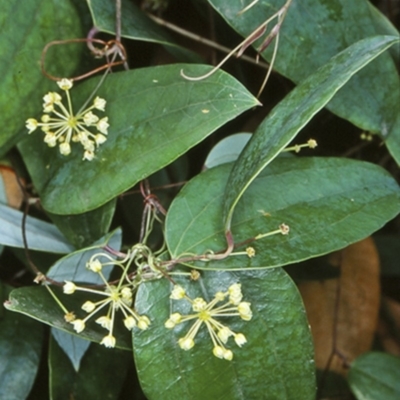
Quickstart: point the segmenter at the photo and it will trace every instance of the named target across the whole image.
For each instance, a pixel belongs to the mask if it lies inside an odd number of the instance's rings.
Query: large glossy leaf
[[[400,358],[385,353],[371,352],[358,357],[351,365],[348,378],[351,389],[358,400],[376,400],[374,399],[397,400],[400,396]]]
[[[121,3],[121,36],[130,39],[158,43],[163,45],[181,61],[190,61],[201,62],[201,58],[194,53],[177,45],[171,36],[162,28],[154,22],[141,10],[132,2],[124,0]],[[115,34],[116,15],[115,6],[116,2],[105,0],[87,0],[92,17],[94,26],[100,31],[112,34]]]
[[[358,71],[393,44],[399,42],[399,38],[388,36],[380,36],[366,39],[356,43],[334,57],[326,64],[296,87],[290,94],[275,107],[259,127],[235,164],[226,190],[224,212],[226,220],[226,229],[229,230],[232,217],[235,206],[246,189],[260,172],[291,140],[310,120],[320,109],[324,107],[340,88]]]
[[[40,103],[37,99],[52,86],[52,82],[46,79],[41,73],[39,65],[42,49],[49,41],[56,40],[69,39],[82,36],[79,17],[76,10],[71,1],[67,0],[60,2],[45,0],[33,0],[21,2],[17,0],[2,1],[0,19],[2,44],[0,50],[0,74],[2,78],[0,94],[0,107],[2,111],[3,127],[0,132],[0,154],[4,153],[21,138],[25,120],[31,115],[35,115],[40,109]],[[74,69],[79,61],[79,47],[73,46],[59,46],[50,50],[47,66],[50,73],[58,75],[68,76]]]
[[[227,345],[234,353],[232,361],[220,360],[212,354],[213,345],[205,326],[201,327],[195,339],[195,346],[189,351],[182,350],[176,341],[187,333],[193,321],[178,325],[173,331],[165,329],[164,323],[172,312],[190,313],[189,303],[169,299],[171,284],[166,280],[153,281],[140,286],[137,296],[136,305],[139,311],[148,315],[152,322],[149,330],[133,333],[133,345],[136,365],[141,386],[149,400],[158,400],[161,392],[164,400],[180,398],[185,399],[246,399],[293,400],[314,398],[315,382],[312,343],[301,299],[294,284],[282,269],[242,272],[203,272],[199,281],[194,282],[186,278],[173,277],[185,287],[190,298],[201,296],[209,302],[217,291],[226,291],[231,284],[241,282],[244,301],[250,301],[254,317],[246,323],[239,318],[219,318],[220,322],[229,326],[233,331],[243,333],[248,341],[239,349],[230,338]]]
[[[102,346],[92,343],[88,351],[83,358],[79,373],[73,369],[70,361],[54,339],[50,340],[49,359],[50,383],[49,381],[51,399],[55,400],[72,399],[79,400],[118,399],[119,394],[126,375],[129,363],[133,361],[130,353],[125,351],[114,349],[107,349]]]
[[[10,400],[18,400],[27,398],[33,384],[39,365],[42,343],[43,330],[41,324],[27,317],[4,310],[1,304],[0,317],[0,398]],[[2,303],[11,289],[5,286],[0,283],[0,298]]]
[[[42,203],[46,210],[59,214],[72,214],[86,212],[102,205],[144,178],[170,163],[219,127],[244,111],[256,105],[257,101],[241,84],[225,73],[221,72],[202,82],[190,82],[182,78],[179,72],[182,68],[194,75],[204,73],[209,67],[174,64],[168,66],[152,67],[109,75],[97,94],[107,100],[106,114],[109,118],[110,126],[107,142],[100,147],[94,160],[82,162],[82,148],[74,147],[71,155],[67,157],[59,155],[57,149],[47,147],[43,142],[42,132],[35,132],[22,143],[20,148],[35,185],[41,196]],[[83,103],[98,82],[98,78],[94,78],[73,89],[72,94],[74,101],[78,98]]]
[[[59,230],[53,225],[29,216],[26,217],[25,231],[29,249],[57,253],[67,253],[74,250],[73,248]],[[0,204],[0,243],[7,246],[23,248],[24,244],[22,234],[22,223],[23,213],[10,207]]]
[[[328,61],[333,56],[359,40],[384,32],[388,32],[387,23],[383,25],[384,16],[377,17],[377,11],[372,12],[367,0],[331,0],[327,3],[316,0],[293,0],[282,26],[277,60],[274,66],[276,70],[296,83],[299,83]],[[396,139],[388,140],[387,145],[399,164],[400,162],[400,145],[395,146],[400,140],[400,123],[398,119],[398,100],[400,96],[400,83],[399,76],[392,58],[386,53],[352,79],[329,104],[328,108],[336,114],[365,130],[381,134],[383,140],[393,135]],[[285,0],[260,0],[252,9],[241,15],[236,14],[245,6],[241,0],[208,0],[234,29],[244,36],[248,35],[262,23],[284,5]],[[272,46],[261,54],[269,61],[272,53]],[[394,36],[399,37],[398,31]]]
[[[279,234],[244,244],[240,250],[250,245],[256,249],[256,256],[250,259],[245,254],[228,261],[196,262],[197,267],[210,269],[275,267],[307,259],[342,248],[371,234],[400,212],[400,189],[394,179],[384,170],[373,164],[346,159],[285,157],[274,160],[251,185],[239,203],[231,226],[236,244],[277,229],[282,222],[290,226],[290,232],[286,237]],[[221,218],[224,199],[223,187],[230,178],[230,165],[225,165],[202,173],[187,184],[173,202],[167,215],[166,226],[166,238],[168,247],[173,257],[195,254],[204,254],[210,250],[215,252],[224,250],[226,245]]]

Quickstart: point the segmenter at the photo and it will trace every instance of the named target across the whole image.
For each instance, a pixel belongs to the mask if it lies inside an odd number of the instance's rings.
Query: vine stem
[[[233,50],[221,45],[215,42],[204,37],[193,33],[188,31],[162,19],[151,14],[147,14],[150,18],[158,24],[167,28],[190,39],[198,42],[215,49],[228,54]],[[246,61],[253,64],[265,69],[269,69],[269,64],[264,62],[260,62],[253,58],[246,55],[242,55],[241,58]]]

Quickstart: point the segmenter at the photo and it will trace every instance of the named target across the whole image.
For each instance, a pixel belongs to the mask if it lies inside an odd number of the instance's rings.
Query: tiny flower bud
[[[200,272],[194,269],[193,268],[190,272],[190,279],[194,281],[197,281],[200,277]]]
[[[215,298],[219,301],[223,301],[224,300],[226,296],[225,293],[224,293],[220,291],[215,294]]]
[[[99,146],[99,145],[104,143],[107,139],[104,135],[100,134],[97,134],[95,137],[95,141],[97,146]]]
[[[69,281],[65,281],[65,283],[63,287],[63,292],[66,294],[72,294],[74,293],[76,289],[76,285],[73,282]]]
[[[165,327],[170,329],[174,328],[176,324],[180,323],[182,317],[180,313],[174,313],[172,314],[171,314],[169,319],[165,322]]]
[[[242,299],[243,296],[241,290],[241,284],[235,283],[230,286],[228,290],[229,295],[229,299],[230,303],[235,304],[233,305],[238,305]]]
[[[63,142],[65,143],[61,143],[59,147],[60,153],[65,156],[69,155],[71,152],[71,148],[69,143],[67,142]]]
[[[231,361],[233,359],[233,355],[232,351],[228,349],[224,349],[223,359],[224,358],[226,360]]]
[[[193,339],[191,338],[180,338],[178,341],[179,346],[184,350],[190,350],[194,345],[195,344]]]
[[[82,309],[88,313],[92,312],[95,308],[96,307],[94,303],[90,301],[86,301],[81,307]]]
[[[121,294],[122,298],[126,299],[128,300],[132,298],[132,291],[129,287],[125,287],[121,290]]]
[[[97,128],[101,133],[106,134],[108,133],[108,128],[109,126],[108,121],[108,117],[103,117],[105,118],[100,119],[98,123],[96,125]]]
[[[106,102],[107,101],[97,96],[94,100],[93,102],[94,108],[99,109],[97,110],[105,111]]]
[[[57,84],[60,88],[61,89],[65,91],[71,89],[73,85],[73,82],[71,80],[64,78],[57,82]]]
[[[283,223],[283,224],[280,225],[279,228],[283,236],[284,235],[288,235],[290,230],[289,226]]]
[[[89,161],[93,160],[94,156],[94,152],[92,151],[86,150],[84,153],[82,160],[87,160]]]
[[[247,302],[241,302],[237,307],[240,316],[243,320],[247,321],[251,320],[252,316],[252,312],[250,307],[251,303]]]
[[[207,306],[207,304],[205,300],[201,298],[197,298],[193,300],[192,307],[193,311],[198,312],[205,310]]]
[[[309,148],[313,149],[318,146],[317,145],[317,144],[316,140],[312,139],[309,139],[307,143],[309,147]]]
[[[150,321],[148,317],[146,316],[141,316],[138,320],[138,321],[137,325],[139,329],[144,330],[148,329],[149,325],[150,325]]]
[[[55,147],[57,143],[57,139],[53,132],[49,132],[45,135],[44,142],[48,144],[49,147]]]
[[[82,332],[85,328],[85,324],[83,320],[79,319],[74,319],[76,320],[71,321],[72,326],[73,324],[73,329],[78,333]]]
[[[215,357],[222,359],[224,358],[224,350],[220,345],[219,347],[218,345],[213,348],[213,353]]]
[[[32,133],[38,126],[38,122],[37,120],[33,118],[28,118],[30,119],[26,120],[26,128],[30,131],[27,133]]]
[[[108,330],[112,329],[111,328],[111,320],[110,318],[106,316],[101,316],[103,317],[99,317],[95,322],[100,325],[104,328]]]
[[[247,343],[246,337],[243,334],[239,333],[234,335],[234,339],[237,345],[240,347],[244,344]]]
[[[83,116],[83,121],[86,126],[89,126],[98,122],[99,121],[99,117],[98,117],[90,111]]]
[[[228,327],[224,327],[219,330],[217,335],[224,344],[228,341],[228,339],[233,333]]]
[[[102,266],[101,262],[97,259],[93,259],[95,260],[90,260],[86,265],[87,268],[96,273],[98,273],[102,270]]]
[[[256,253],[255,254],[255,249],[252,247],[248,247],[247,249],[246,247],[246,252],[248,257],[250,258],[254,257]]]
[[[106,336],[105,336],[100,343],[101,344],[108,348],[114,348],[116,343],[116,341],[115,337],[110,334]]]
[[[76,318],[75,314],[73,312],[69,312],[64,315],[64,319],[65,321],[70,323],[71,322],[75,320]]]
[[[124,319],[124,323],[125,327],[129,330],[133,329],[136,325],[136,321],[135,320],[132,316],[129,316]]]
[[[179,285],[175,285],[171,293],[170,298],[175,300],[179,300],[185,297],[186,293],[184,289]]]

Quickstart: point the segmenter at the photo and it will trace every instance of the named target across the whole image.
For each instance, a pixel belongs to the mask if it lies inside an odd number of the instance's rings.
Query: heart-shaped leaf
[[[46,210],[58,214],[72,214],[83,213],[101,206],[138,182],[173,161],[218,128],[244,111],[258,104],[256,99],[236,80],[224,72],[220,72],[201,82],[190,82],[181,77],[179,71],[183,68],[193,75],[202,73],[210,67],[174,64],[166,66],[152,67],[109,75],[97,94],[107,100],[106,114],[109,118],[110,127],[107,141],[98,149],[96,158],[91,161],[82,162],[82,148],[73,142],[72,153],[68,156],[61,156],[57,149],[47,147],[43,142],[42,132],[33,132],[19,147]],[[72,96],[75,105],[75,93],[82,104],[92,91],[100,79],[94,78],[73,89]]]
[[[270,270],[242,272],[202,272],[200,280],[196,281],[174,275],[174,280],[185,288],[187,293],[191,298],[202,297],[207,301],[211,301],[217,291],[225,292],[232,284],[240,282],[243,295],[243,301],[250,302],[253,315],[251,321],[245,322],[238,317],[214,318],[237,333],[243,333],[248,340],[240,349],[235,345],[232,337],[225,346],[233,351],[233,361],[217,359],[213,354],[213,345],[205,325],[201,326],[195,338],[195,345],[191,350],[185,351],[178,346],[178,339],[187,333],[195,320],[180,324],[171,331],[165,328],[164,323],[172,313],[190,314],[190,304],[184,300],[170,300],[171,284],[166,280],[154,281],[141,285],[137,293],[136,306],[139,312],[147,314],[152,322],[150,329],[133,333],[133,345],[136,365],[141,386],[149,400],[159,399],[161,392],[164,400],[180,398],[191,399],[257,399],[262,398],[286,400],[311,399],[315,393],[315,378],[312,342],[301,299],[294,284],[285,272],[280,268]]]
[[[373,164],[346,159],[285,157],[274,160],[252,184],[238,204],[232,224],[232,230],[236,245],[242,243],[242,256],[220,261],[196,262],[195,267],[209,269],[233,268],[237,269],[274,267],[296,262],[337,250],[362,239],[377,230],[400,212],[400,188],[393,178],[383,169]],[[220,218],[224,201],[223,187],[230,180],[230,165],[224,165],[205,172],[194,178],[181,190],[168,211],[166,223],[166,238],[169,251],[174,259],[183,258],[190,260],[190,256],[225,251],[226,243]],[[254,241],[255,236],[277,230],[283,222],[291,228],[288,235],[277,234]],[[255,248],[255,257],[249,258],[244,251],[246,245]]]

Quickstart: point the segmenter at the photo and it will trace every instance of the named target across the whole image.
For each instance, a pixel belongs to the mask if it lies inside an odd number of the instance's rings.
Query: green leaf
[[[25,231],[29,249],[49,252],[54,253],[67,253],[74,250],[73,248],[58,229],[53,225],[29,216],[26,217]],[[24,244],[22,234],[22,223],[23,213],[10,207],[0,204],[0,243],[7,246],[23,248]]]
[[[133,333],[133,344],[135,361],[141,386],[149,400],[159,399],[162,392],[165,400],[180,398],[185,399],[259,399],[263,398],[284,400],[312,399],[315,394],[315,378],[312,343],[309,329],[301,299],[295,286],[289,277],[280,269],[271,270],[242,272],[203,272],[199,281],[195,282],[183,277],[173,276],[175,280],[184,287],[191,298],[200,296],[210,301],[217,291],[226,291],[231,284],[241,282],[244,301],[250,301],[254,318],[246,322],[237,317],[217,318],[221,323],[225,324],[236,333],[241,332],[247,337],[247,343],[240,348],[236,346],[231,337],[226,345],[234,354],[232,361],[218,359],[212,354],[213,345],[204,325],[200,329],[195,338],[195,346],[189,351],[182,350],[176,341],[187,333],[193,321],[180,324],[172,330],[165,329],[164,323],[172,312],[191,313],[188,302],[169,299],[171,284],[165,279],[140,285],[136,299],[136,306],[139,312],[148,315],[152,322],[150,329]]]
[[[131,358],[131,354],[125,351],[114,349],[107,349],[96,344],[91,344],[88,351],[83,358],[79,373],[74,370],[69,360],[53,338],[50,342],[49,358],[50,380],[50,395],[51,399],[56,400],[70,399],[79,400],[117,399],[121,390]]]
[[[80,364],[83,357],[90,346],[91,342],[79,337],[60,330],[59,329],[51,328],[52,339],[53,339],[57,342],[58,346],[64,353],[64,358],[66,356],[76,372],[79,372]]]
[[[161,44],[181,61],[194,62],[201,62],[201,58],[196,54],[189,50],[177,45],[171,36],[162,28],[154,22],[132,2],[125,1],[121,1],[121,36],[130,39],[157,43]],[[111,2],[107,0],[87,0],[92,17],[94,25],[99,31],[115,35],[115,27],[116,15],[115,2]]]
[[[53,327],[97,343],[101,341],[107,332],[92,320],[88,322],[86,328],[78,335],[73,329],[72,325],[66,322],[64,318],[64,313],[45,287],[26,287],[15,289],[11,292],[9,301],[4,304],[8,310],[24,314],[30,317]],[[60,288],[52,286],[52,290],[68,311],[73,311],[78,318],[83,318],[87,315],[81,309],[82,304],[88,300],[95,301],[99,298],[91,296],[86,293],[75,293],[72,295],[67,295],[63,294]],[[116,348],[131,350],[130,334],[122,324],[116,324],[114,334],[117,339]]]
[[[386,35],[399,36],[400,34],[399,32],[389,19],[377,8],[371,3],[367,2],[370,12],[371,17],[375,26],[376,33],[382,35]],[[393,46],[388,50],[396,64],[400,64],[400,44],[396,46]]]
[[[224,213],[226,230],[229,230],[235,206],[246,189],[267,164],[283,149],[310,120],[318,111],[322,109],[342,86],[358,71],[393,44],[399,41],[397,37],[381,36],[366,39],[356,43],[334,57],[326,64],[299,85],[274,108],[259,127],[235,164],[231,174],[225,195]]]
[[[228,121],[257,104],[257,100],[236,80],[224,72],[219,72],[203,82],[190,82],[181,77],[179,71],[183,68],[192,75],[199,75],[207,71],[210,67],[174,64],[166,66],[153,67],[112,74],[108,76],[97,94],[107,100],[106,114],[109,118],[110,126],[107,142],[100,147],[94,160],[82,162],[82,151],[77,144],[73,144],[72,154],[67,157],[60,155],[57,149],[47,147],[43,142],[42,132],[34,132],[19,147],[35,185],[41,196],[42,204],[47,211],[59,214],[78,214],[97,208],[126,190],[139,181],[167,165]],[[72,96],[75,103],[77,97],[82,105],[100,79],[94,78],[73,89]]]
[[[46,79],[42,74],[39,67],[39,62],[43,48],[49,41],[82,37],[82,33],[79,16],[71,1],[56,2],[45,0],[33,0],[22,2],[18,0],[10,0],[2,4],[0,16],[0,20],[2,43],[0,50],[0,74],[2,78],[0,96],[0,107],[3,119],[3,127],[0,132],[0,154],[4,154],[13,145],[27,132],[22,130],[27,118],[39,112],[40,108],[39,97],[52,87],[53,83]],[[58,76],[69,76],[79,63],[79,46],[54,46],[49,51],[46,66],[49,72]]]
[[[360,355],[351,365],[348,378],[351,389],[358,400],[378,400],[382,399],[389,400],[396,400],[400,398],[400,358],[384,353],[373,352]]]
[[[82,248],[90,245],[108,232],[114,215],[116,204],[116,198],[98,208],[86,213],[74,215],[60,215],[49,213],[49,215],[53,221],[61,231],[76,248]]]
[[[236,133],[225,138],[218,142],[212,149],[207,156],[206,160],[204,164],[207,169],[209,169],[222,164],[232,162],[237,160],[240,154],[245,146],[251,138],[252,134],[248,133]]]
[[[50,268],[46,275],[50,278],[57,281],[64,282],[65,280],[79,282],[89,283],[95,285],[102,285],[104,282],[99,275],[86,268],[86,264],[94,254],[106,253],[111,259],[115,259],[115,257],[104,251],[104,247],[108,246],[116,251],[120,250],[122,239],[122,233],[121,229],[117,229],[99,240],[91,246],[74,252],[69,254],[58,261]],[[103,276],[108,279],[113,269],[113,265],[107,265],[102,270]],[[102,257],[99,258],[103,261]]]
[[[1,304],[0,327],[0,398],[10,400],[18,400],[27,398],[33,384],[38,369],[41,352],[43,333],[42,326],[35,321],[22,315],[15,314],[5,310]],[[5,286],[0,283],[0,297],[3,301],[8,294],[11,288]]]
[[[246,254],[232,259],[226,265],[226,259],[221,261],[195,262],[197,268],[211,269],[232,268],[236,269],[276,267],[296,262],[337,250],[362,239],[377,230],[400,212],[400,189],[394,179],[384,170],[376,165],[347,159],[327,158],[278,158],[266,168],[248,189],[239,203],[233,219],[232,230],[236,245],[245,242],[239,250],[244,250],[247,245],[256,249],[256,257],[248,258]],[[166,221],[166,239],[169,250],[174,259],[190,254],[204,254],[210,251],[218,252],[226,250],[226,243],[221,218],[224,200],[224,187],[231,177],[230,165],[224,165],[205,172],[194,178],[183,188],[170,207]],[[255,241],[250,240],[257,235],[277,230],[282,222],[290,226],[289,235],[278,234]]]
[[[376,11],[372,12],[368,0],[332,0],[325,2],[314,0],[292,1],[281,29],[278,53],[274,68],[280,73],[298,84],[327,62],[330,58],[356,42],[383,32],[390,32],[389,28],[382,29],[382,21],[378,22]],[[395,140],[387,142],[387,147],[400,165],[400,147],[394,145],[400,141],[400,123],[396,121],[398,117],[398,100],[400,96],[400,81],[396,66],[389,54],[385,54],[354,77],[327,106],[334,113],[364,130],[380,134],[385,141],[387,137],[394,136]],[[236,14],[245,6],[241,0],[208,0],[237,32],[244,36],[248,35],[286,3],[282,0],[260,0],[253,8],[241,15]],[[267,61],[271,59],[273,44],[261,54]],[[255,43],[258,47],[262,39]],[[393,37],[399,38],[398,32]]]

